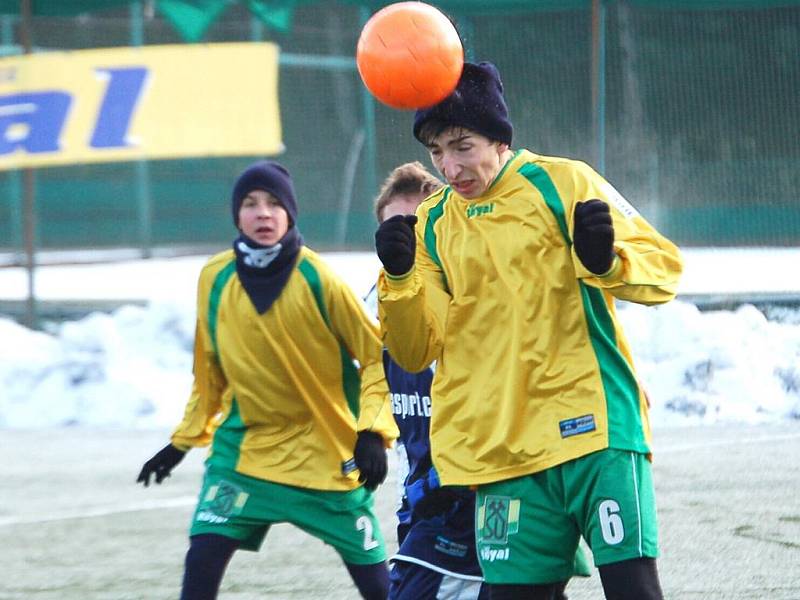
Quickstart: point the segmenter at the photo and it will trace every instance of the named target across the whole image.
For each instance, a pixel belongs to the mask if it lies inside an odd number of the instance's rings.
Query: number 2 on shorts
[[[379,546],[379,542],[373,538],[373,525],[370,519],[366,516],[360,516],[356,521],[356,529],[364,532],[363,550],[368,551]]]

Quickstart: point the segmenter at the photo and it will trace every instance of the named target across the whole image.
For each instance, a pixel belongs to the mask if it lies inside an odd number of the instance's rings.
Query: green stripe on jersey
[[[218,313],[222,291],[236,269],[235,260],[231,260],[217,275],[214,280],[209,297],[208,316],[208,322],[209,334],[211,339],[213,350],[217,358],[217,362],[220,363],[217,336]]]
[[[571,247],[572,241],[569,235],[567,225],[563,204],[558,193],[556,188],[548,174],[540,167],[532,163],[525,163],[517,171],[539,190],[543,197],[547,205],[555,217],[563,237],[567,243],[568,247]]]
[[[585,315],[586,315],[591,343],[600,365],[603,388],[607,401],[609,436],[609,447],[645,452],[648,450],[643,439],[638,436],[631,438],[631,424],[638,424],[641,428],[638,385],[629,365],[617,346],[615,331],[609,310],[605,303],[602,292],[598,289],[579,282]]]
[[[357,420],[360,412],[360,388],[361,384],[360,377],[351,357],[343,343],[339,341],[340,356],[342,369],[343,389],[349,409]],[[316,269],[307,258],[303,258],[297,268],[306,280],[312,292],[321,315],[329,329],[338,338],[332,330],[322,291],[321,279]]]
[[[639,438],[630,438],[631,424],[635,423],[641,426],[638,385],[630,367],[618,348],[613,321],[600,290],[579,281],[580,291],[591,343],[599,365],[608,414],[609,442],[610,447],[646,451],[644,440]],[[532,163],[527,163],[517,170],[524,177],[541,193],[546,204],[556,219],[560,230],[568,247],[572,244],[568,231],[564,205],[556,188],[548,173],[541,167]]]
[[[442,271],[442,276],[445,289],[449,291],[447,280],[436,246],[436,234],[434,228],[435,224],[443,215],[445,205],[452,191],[451,187],[447,186],[442,193],[442,199],[429,211],[424,233],[424,241],[427,252],[433,261]]]
[[[223,423],[219,426],[214,435],[209,463],[234,470],[239,460],[241,445],[246,429],[240,415],[237,401],[233,397],[230,411]],[[225,286],[235,272],[235,260],[231,260],[217,275],[214,280],[209,297],[208,320],[209,333],[217,362],[221,364],[218,345],[217,334],[218,314],[222,292]]]
[[[215,466],[235,470],[240,456],[241,445],[247,429],[242,419],[239,411],[238,402],[234,396],[232,400],[230,412],[215,432],[213,438],[211,453],[207,462]]]

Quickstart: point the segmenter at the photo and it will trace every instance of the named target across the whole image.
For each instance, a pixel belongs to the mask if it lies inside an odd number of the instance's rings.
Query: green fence
[[[580,158],[596,166],[652,222],[681,245],[794,245],[800,243],[800,5],[796,2],[654,2],[632,0],[599,3],[599,36],[592,37],[593,14],[590,2],[541,3],[549,9],[502,11],[490,2],[484,12],[449,10],[463,37],[468,58],[494,60],[502,73],[515,131],[515,144],[537,152]],[[375,227],[371,206],[376,184],[398,163],[428,157],[411,136],[412,113],[395,111],[369,101],[354,68],[353,54],[360,27],[370,11],[349,1],[297,5],[289,32],[277,32],[263,26],[242,6],[233,6],[209,28],[204,41],[274,40],[281,48],[280,102],[286,152],[278,158],[293,172],[300,201],[300,227],[309,244],[320,249],[368,249]],[[47,249],[121,246],[226,245],[232,237],[228,193],[233,177],[256,158],[162,161],[36,170],[37,247]],[[182,43],[174,28],[158,15],[119,8],[72,18],[34,17],[31,34],[34,47],[68,49],[144,44]],[[21,249],[22,186],[20,173],[0,173],[0,251]],[[5,16],[0,31],[6,49],[17,43],[19,21]]]

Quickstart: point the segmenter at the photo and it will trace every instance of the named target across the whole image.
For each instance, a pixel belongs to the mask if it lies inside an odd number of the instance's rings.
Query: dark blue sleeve
[[[384,367],[391,398],[391,408],[400,433],[399,440],[405,447],[408,460],[409,474],[405,484],[425,475],[431,466],[429,434],[430,426],[431,404],[430,394],[433,372],[430,368],[418,373],[409,373],[397,365],[386,350],[383,351]]]

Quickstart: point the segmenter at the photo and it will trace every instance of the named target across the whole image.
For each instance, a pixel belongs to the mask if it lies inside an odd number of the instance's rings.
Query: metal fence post
[[[591,65],[593,132],[595,144],[595,152],[596,168],[599,173],[605,173],[605,157],[606,135],[605,128],[606,96],[606,81],[605,77],[606,65],[606,5],[605,0],[592,0],[591,37]]]
[[[152,257],[153,237],[153,205],[150,190],[150,179],[149,164],[147,160],[140,159],[135,162],[135,182],[138,221],[139,227],[138,236],[141,254],[144,259]],[[131,38],[131,45],[135,47],[142,46],[144,41],[143,3],[138,0],[131,3],[129,7]]]
[[[377,192],[377,153],[375,109],[375,100],[365,86],[362,86],[362,109],[364,112],[364,161],[365,165],[364,172],[364,193],[368,199]],[[371,16],[369,9],[365,6],[360,6],[360,22],[362,28]]]

